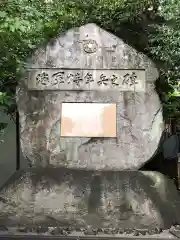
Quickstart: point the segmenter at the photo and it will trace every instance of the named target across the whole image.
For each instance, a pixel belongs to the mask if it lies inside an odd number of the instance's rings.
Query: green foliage
[[[163,81],[167,83],[165,88],[162,88],[164,84],[160,85],[159,91],[161,96],[164,103],[164,108],[166,116],[171,116],[175,117],[180,118],[180,63],[179,65],[180,59],[180,1],[176,0],[161,0],[159,4],[158,10],[157,14],[163,18],[164,20],[163,24],[153,24],[155,31],[149,34],[149,49],[155,60],[159,60],[164,63],[160,70],[161,76]]]

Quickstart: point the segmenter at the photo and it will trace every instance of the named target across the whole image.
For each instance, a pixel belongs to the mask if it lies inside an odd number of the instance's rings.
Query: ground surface
[[[164,230],[157,234],[149,234],[144,230],[135,230],[131,232],[129,232],[129,234],[127,229],[126,232],[122,233],[110,234],[104,233],[102,232],[95,235],[92,232],[88,234],[84,231],[72,231],[68,233],[67,231],[61,229],[61,230],[61,234],[56,230],[60,230],[60,229],[54,228],[48,228],[46,232],[42,233],[36,233],[32,231],[34,230],[27,232],[24,231],[26,230],[22,228],[17,230],[17,228],[13,228],[5,229],[4,227],[3,231],[0,231],[0,239],[66,239],[77,240],[75,239],[84,240],[90,240],[101,239],[106,240],[121,239],[133,239],[131,240],[138,239],[147,239],[145,240],[153,239],[166,240],[168,239],[173,240],[178,239],[179,230],[178,232],[177,230],[175,234],[173,234],[169,231],[174,231],[173,229],[171,230]]]

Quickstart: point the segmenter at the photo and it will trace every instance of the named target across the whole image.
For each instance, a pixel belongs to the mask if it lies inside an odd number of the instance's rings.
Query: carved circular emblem
[[[83,45],[84,51],[87,53],[93,53],[97,51],[98,47],[98,45],[95,40],[89,39],[91,40],[84,40]]]

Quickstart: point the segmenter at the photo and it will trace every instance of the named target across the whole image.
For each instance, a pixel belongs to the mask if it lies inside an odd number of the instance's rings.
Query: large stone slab
[[[88,228],[127,228],[154,228],[152,227],[168,228],[174,223],[180,222],[179,210],[180,198],[172,181],[161,174],[156,172],[146,172],[130,171],[112,172],[114,171],[99,172],[67,169],[63,168],[31,168],[24,172],[17,172],[2,189],[0,195],[1,202],[0,203],[0,225],[13,226],[25,225],[54,226],[66,226]]]
[[[27,64],[27,70],[17,90],[17,103],[20,116],[21,140],[21,144],[23,155],[31,165],[45,166],[49,165],[70,167],[77,168],[100,169],[114,169],[118,170],[137,169],[150,159],[157,149],[163,129],[162,107],[157,93],[155,89],[155,82],[158,77],[158,72],[153,62],[147,57],[126,44],[119,38],[93,24],[88,24],[79,28],[72,29],[58,36],[50,42],[43,48],[39,48],[29,60]],[[108,137],[104,138],[98,137],[61,137],[60,131],[62,103],[114,103],[117,107],[117,128],[116,137]],[[111,122],[111,116],[109,116],[109,122]]]

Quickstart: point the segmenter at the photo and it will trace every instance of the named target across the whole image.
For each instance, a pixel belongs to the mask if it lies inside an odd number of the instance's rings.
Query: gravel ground
[[[108,239],[115,238],[124,239],[128,238],[129,239],[163,239],[179,239],[169,232],[170,228],[169,230],[154,229],[148,230],[142,229],[144,230],[138,229],[135,230],[131,229],[122,230],[120,229],[76,229],[76,230],[69,228],[47,227],[48,228],[43,227],[39,228],[40,227],[29,228],[21,227],[17,229],[17,227],[13,227],[6,229],[0,228],[0,238],[8,235],[9,239],[16,239],[15,235],[20,237],[20,238],[24,236],[26,240],[28,236],[34,237],[32,238],[34,239],[38,239],[42,237],[45,238],[58,239],[95,239],[99,238]],[[172,230],[177,230],[174,228],[172,228]]]

